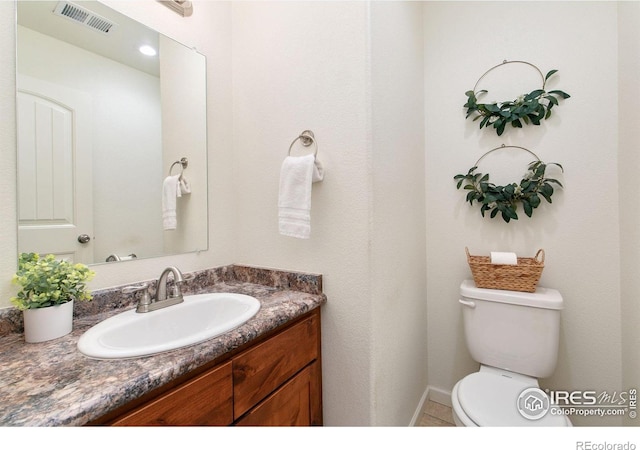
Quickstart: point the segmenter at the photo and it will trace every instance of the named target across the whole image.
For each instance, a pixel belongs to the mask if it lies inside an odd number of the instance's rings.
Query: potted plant
[[[21,253],[19,256],[18,269],[11,282],[21,287],[16,296],[11,298],[12,304],[23,311],[25,338],[25,342],[42,342],[64,336],[72,331],[73,307],[74,300],[81,301],[90,301],[92,297],[85,284],[92,279],[95,273],[83,264],[74,264],[64,260],[57,260],[53,254],[42,257],[35,253]]]

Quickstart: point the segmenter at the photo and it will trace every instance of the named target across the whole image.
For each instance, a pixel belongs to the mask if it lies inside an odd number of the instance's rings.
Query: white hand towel
[[[324,172],[321,164],[317,162],[314,155],[307,155],[298,157],[286,157],[282,165],[280,176],[278,208],[279,206],[279,231],[281,235],[305,239],[310,238],[310,216],[312,183],[323,180]]]
[[[177,225],[176,208],[176,198],[181,196],[179,181],[180,175],[175,175],[173,176],[169,176],[163,181],[162,196],[162,204],[163,226],[164,230],[175,230]]]

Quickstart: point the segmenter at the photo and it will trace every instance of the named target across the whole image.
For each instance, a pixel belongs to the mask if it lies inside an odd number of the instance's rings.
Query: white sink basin
[[[260,302],[252,296],[230,293],[208,293],[210,294],[185,295],[183,303],[146,313],[136,313],[135,309],[124,312],[100,322],[85,332],[80,338],[78,344],[79,351],[89,357],[100,359],[116,359],[146,356],[195,344],[225,333],[245,323],[257,313],[260,308]]]

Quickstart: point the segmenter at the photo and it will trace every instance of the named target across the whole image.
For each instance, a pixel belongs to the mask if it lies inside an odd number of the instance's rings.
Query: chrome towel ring
[[[170,177],[172,174],[172,170],[174,166],[178,164],[181,165],[181,171],[180,175],[181,177],[184,171],[188,166],[188,160],[186,157],[182,157],[180,160],[176,161],[170,166],[169,175]]]
[[[316,145],[315,146],[314,155],[313,153],[315,159],[318,150],[318,146],[313,132],[309,130],[305,130],[298,136],[293,140],[289,148],[288,155],[291,156],[291,151],[295,143],[299,140],[304,147],[308,147],[312,144]]]

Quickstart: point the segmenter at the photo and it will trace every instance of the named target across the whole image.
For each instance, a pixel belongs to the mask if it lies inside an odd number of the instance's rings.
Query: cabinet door
[[[309,366],[277,390],[270,396],[236,423],[236,425],[243,426],[307,426],[311,425],[311,411],[310,407],[311,385],[311,366]]]
[[[299,323],[233,359],[234,398],[234,419],[237,419],[275,390],[304,367],[319,358],[319,318],[316,314]]]
[[[144,405],[134,411],[119,418],[113,425],[128,426],[155,425],[227,425],[232,423],[233,401],[231,361],[210,370]]]

